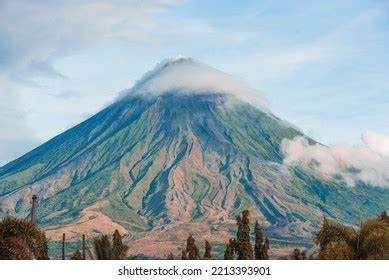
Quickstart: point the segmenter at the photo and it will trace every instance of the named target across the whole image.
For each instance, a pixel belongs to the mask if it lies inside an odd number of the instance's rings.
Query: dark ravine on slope
[[[152,243],[162,236],[174,246],[182,241],[190,231],[218,242],[224,242],[227,235],[233,233],[235,216],[245,209],[249,209],[254,219],[259,219],[266,229],[265,233],[275,241],[285,244],[311,244],[313,233],[321,219],[325,216],[352,224],[365,217],[372,216],[389,207],[389,190],[363,185],[351,188],[334,180],[323,179],[306,171],[284,166],[281,144],[283,138],[291,139],[303,134],[273,115],[242,101],[232,100],[228,94],[209,92],[186,94],[171,91],[163,94],[148,96],[133,93],[125,96],[91,118],[63,133],[18,159],[0,168],[0,214],[5,215],[28,216],[30,209],[30,197],[36,193],[40,198],[37,211],[37,222],[48,230],[48,236],[56,240],[58,232],[67,231],[74,238],[83,233],[108,232],[119,226],[134,244]],[[189,61],[180,61],[166,64],[165,68]]]

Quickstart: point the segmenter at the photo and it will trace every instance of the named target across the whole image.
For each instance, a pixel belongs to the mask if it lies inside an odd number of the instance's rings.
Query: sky
[[[327,145],[338,144],[364,145],[363,134],[367,131],[389,136],[389,51],[389,2],[385,0],[318,1],[280,0],[233,1],[177,0],[84,0],[24,0],[14,1],[0,0],[0,166],[14,159],[99,111],[116,98],[119,92],[129,88],[145,73],[162,60],[179,54],[192,57],[247,83],[266,97],[274,114],[296,125],[308,135]]]

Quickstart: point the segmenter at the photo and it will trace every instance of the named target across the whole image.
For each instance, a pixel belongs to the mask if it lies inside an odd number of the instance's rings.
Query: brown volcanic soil
[[[76,223],[62,228],[46,230],[46,235],[49,239],[58,240],[62,239],[62,234],[65,233],[66,234],[66,238],[71,240],[76,238],[82,234],[91,235],[95,235],[98,233],[111,235],[113,233],[113,229],[117,229],[121,234],[126,234],[127,230],[120,225],[114,222],[107,216],[97,211],[99,208],[105,206],[110,202],[106,201],[100,201],[95,204],[83,210],[81,219]]]

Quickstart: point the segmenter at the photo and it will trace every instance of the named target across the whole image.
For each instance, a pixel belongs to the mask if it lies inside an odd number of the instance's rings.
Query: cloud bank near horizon
[[[306,137],[297,137],[292,140],[288,139],[284,139],[282,143],[282,150],[285,156],[283,163],[288,166],[298,166],[304,169],[312,171],[319,175],[331,178],[335,178],[345,182],[350,186],[355,186],[359,181],[373,186],[385,187],[389,187],[389,136],[377,133],[373,131],[367,131],[362,136],[363,144],[357,145],[338,145],[326,146],[319,144],[310,145]]]

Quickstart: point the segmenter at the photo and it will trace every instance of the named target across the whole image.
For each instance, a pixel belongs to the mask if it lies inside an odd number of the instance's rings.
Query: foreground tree
[[[167,260],[175,260],[175,256],[171,251],[167,256]]]
[[[259,221],[256,221],[255,226],[254,233],[255,231],[255,239],[254,252],[254,256],[256,260],[262,260],[264,259],[263,248],[263,236],[262,231],[258,222]]]
[[[236,249],[238,256],[238,260],[252,260],[253,258],[253,252],[250,235],[249,214],[249,212],[250,211],[246,210],[242,212],[242,216],[238,216],[237,218],[237,222],[238,228],[236,242]]]
[[[112,258],[112,245],[107,235],[102,235],[99,237],[94,238],[93,243],[93,247],[95,255],[98,260],[111,260]]]
[[[83,258],[81,252],[77,249],[72,255],[70,259],[71,260],[82,260]]]
[[[128,250],[128,246],[122,243],[122,237],[116,229],[112,237],[112,243],[107,235],[102,235],[99,237],[94,238],[93,242],[93,246],[94,254],[95,258],[99,260],[119,260],[124,259]],[[92,253],[90,258],[94,259],[93,258]]]
[[[208,241],[206,239],[205,244],[205,251],[203,259],[207,260],[211,260],[212,259],[211,250],[212,252],[212,247]]]
[[[300,250],[299,248],[295,248],[293,251],[292,256],[291,256],[293,260],[305,260],[306,258],[306,250]]]
[[[122,243],[122,237],[117,229],[116,231],[115,229],[112,240],[112,259],[115,260],[123,260],[128,250],[128,246]]]
[[[386,211],[383,211],[379,216],[379,220],[380,220],[386,223],[389,223],[389,217]]]
[[[188,259],[191,260],[199,260],[200,258],[199,248],[196,246],[195,241],[195,240],[191,234],[187,240],[187,242],[186,251],[188,255]]]
[[[269,255],[270,243],[269,239],[266,236],[265,241],[263,248],[263,258],[264,260],[268,260],[270,259]]]
[[[7,217],[0,221],[0,259],[17,260],[39,259],[43,260],[48,259],[48,253],[47,240],[44,232],[40,230],[36,224],[30,221],[11,217]]]
[[[326,259],[358,260],[367,259],[389,259],[389,218],[384,211],[380,216],[362,221],[360,225],[359,230],[328,219],[324,219],[320,229],[316,236],[316,243],[320,246],[319,259]]]
[[[188,255],[186,249],[183,249],[182,252],[181,256],[181,260],[188,260]]]
[[[233,260],[234,258],[234,240],[232,239],[230,239],[228,243],[226,245],[226,249],[224,255],[224,260]]]

